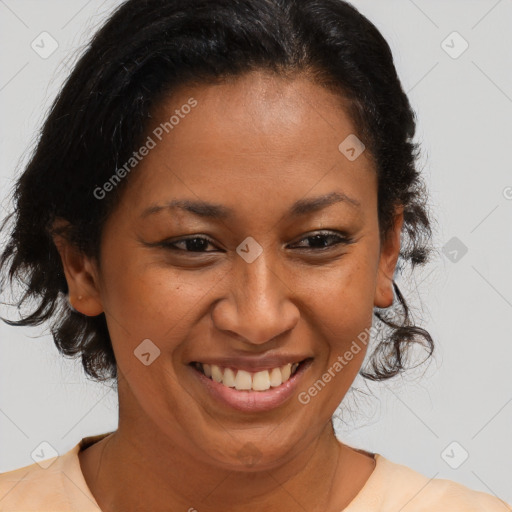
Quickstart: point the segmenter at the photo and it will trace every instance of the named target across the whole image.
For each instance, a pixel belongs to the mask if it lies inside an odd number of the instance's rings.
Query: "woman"
[[[128,0],[100,30],[70,76],[47,119],[37,149],[16,187],[14,225],[0,262],[5,282],[25,275],[28,296],[41,299],[37,310],[15,325],[32,325],[51,320],[56,345],[64,355],[81,355],[85,373],[98,380],[115,380],[119,397],[119,429],[86,439],[59,458],[0,475],[0,510],[205,511],[276,510],[339,511],[429,510],[504,511],[508,506],[496,498],[446,480],[432,480],[377,455],[338,442],[330,419],[359,372],[368,379],[385,380],[404,370],[407,353],[417,343],[430,355],[434,345],[428,332],[412,324],[406,303],[393,279],[398,260],[414,265],[426,262],[430,230],[421,180],[415,167],[414,116],[396,73],[390,49],[376,28],[351,6],[338,0],[295,1]],[[363,366],[375,314],[380,342]]]

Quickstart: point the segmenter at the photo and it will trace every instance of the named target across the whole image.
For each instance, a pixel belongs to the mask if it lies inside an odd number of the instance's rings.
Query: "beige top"
[[[392,462],[375,453],[376,465],[368,481],[344,512],[512,512],[511,506],[491,495],[475,491],[453,481],[440,479],[430,479],[407,467]],[[84,438],[73,448],[61,456],[54,457],[44,464],[37,463],[0,474],[0,512],[101,512],[82,474],[78,456],[80,451],[110,434],[110,432]]]

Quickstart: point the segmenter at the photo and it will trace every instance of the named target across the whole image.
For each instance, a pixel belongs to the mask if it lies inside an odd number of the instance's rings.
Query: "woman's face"
[[[377,210],[377,177],[366,150],[355,159],[348,139],[340,152],[339,145],[356,130],[336,96],[305,79],[287,80],[256,72],[221,85],[183,88],[156,109],[148,135],[155,144],[132,172],[120,205],[107,221],[102,239],[101,272],[91,263],[93,280],[78,279],[69,287],[84,299],[75,307],[92,316],[104,310],[119,370],[120,425],[141,432],[157,431],[197,459],[227,468],[239,468],[250,459],[261,467],[271,467],[301,449],[321,434],[355,378],[367,349],[359,339],[371,325],[373,306],[388,307],[392,301],[391,280],[399,248],[400,216],[390,237],[380,242]],[[233,370],[222,375],[227,385],[206,377],[193,363],[209,364]],[[279,367],[304,361],[291,379],[280,385],[288,370]],[[238,387],[269,387],[267,391],[229,388],[238,370],[244,370],[236,382]],[[166,130],[161,125],[176,116]]]

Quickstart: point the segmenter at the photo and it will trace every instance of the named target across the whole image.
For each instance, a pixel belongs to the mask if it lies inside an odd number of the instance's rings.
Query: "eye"
[[[310,247],[291,246],[301,249],[312,250],[327,250],[341,244],[348,244],[352,243],[352,239],[344,235],[333,232],[321,232],[306,237],[299,241],[299,244],[305,241],[309,242]],[[216,247],[211,240],[205,237],[199,236],[195,236],[174,241],[162,241],[159,245],[165,248],[180,252],[195,253],[203,253],[217,252],[212,250],[208,251],[205,249],[210,245]],[[181,248],[179,247],[181,243]]]
[[[299,243],[306,241],[309,241],[310,247],[298,247],[308,250],[322,250],[329,249],[341,244],[348,244],[352,243],[352,239],[344,235],[331,232],[320,232],[309,236],[302,239]],[[333,243],[329,243],[330,240]]]
[[[212,252],[216,251],[205,251],[204,249],[210,245],[214,244],[207,238],[199,236],[195,236],[189,238],[181,239],[173,242],[167,241],[162,242],[160,245],[166,248],[173,250],[184,252],[192,252],[199,253]],[[181,246],[186,248],[180,248],[176,247],[180,244],[182,244]]]

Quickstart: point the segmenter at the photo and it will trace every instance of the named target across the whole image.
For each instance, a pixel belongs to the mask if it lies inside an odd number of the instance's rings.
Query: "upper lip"
[[[247,356],[227,357],[206,357],[192,360],[191,363],[196,362],[204,364],[215,365],[225,368],[229,367],[252,372],[262,371],[284,366],[289,363],[298,363],[310,358],[312,356],[303,355],[283,354],[281,355]]]

